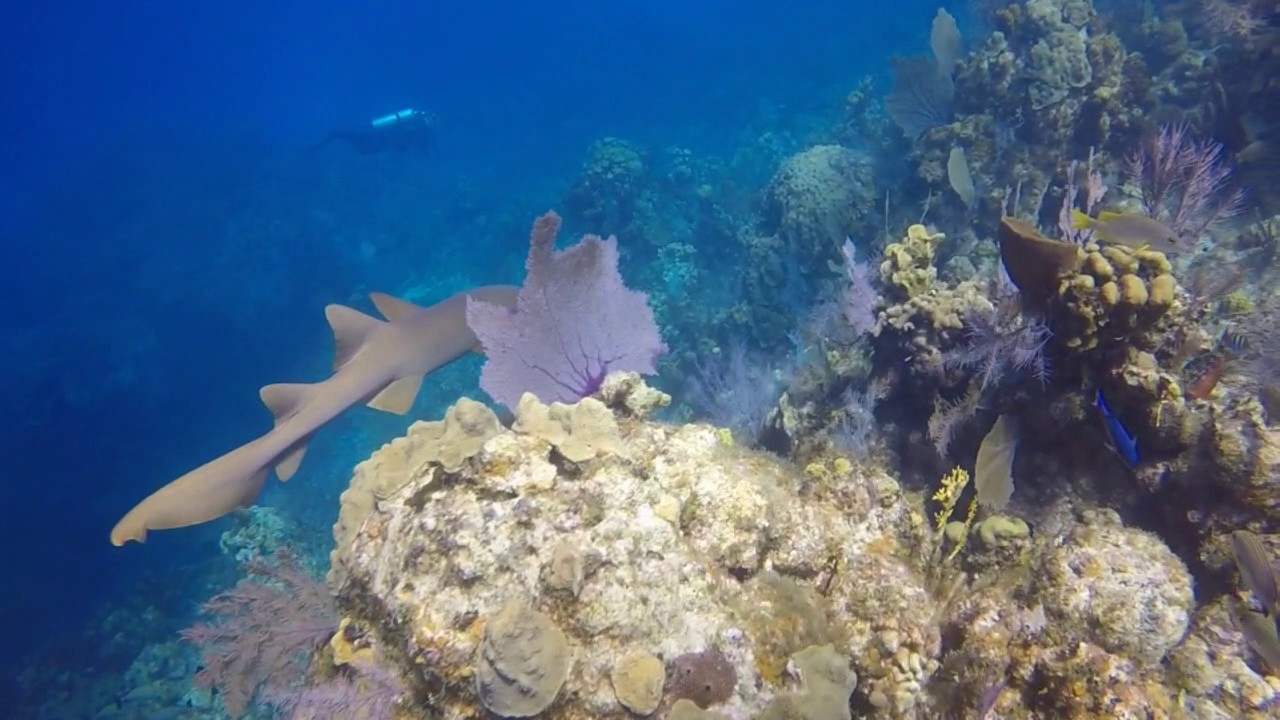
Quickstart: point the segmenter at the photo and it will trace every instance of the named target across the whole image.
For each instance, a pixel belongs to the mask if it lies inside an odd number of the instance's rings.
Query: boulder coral
[[[795,262],[803,264],[811,260],[836,259],[840,244],[846,236],[856,236],[862,223],[875,207],[877,195],[869,157],[839,145],[816,145],[784,160],[766,189],[765,230],[770,234],[776,234],[786,242]]]
[[[542,636],[564,635],[571,669],[543,712],[558,719],[619,717],[654,705],[654,682],[637,675],[661,657],[671,673],[688,657],[717,657],[735,680],[713,695],[692,694],[712,711],[753,718],[789,689],[783,667],[808,644],[837,637],[842,641],[822,665],[830,682],[804,677],[803,702],[829,706],[837,686],[851,693],[855,671],[834,673],[891,631],[893,645],[928,660],[938,653],[938,635],[927,612],[928,595],[917,572],[892,553],[912,531],[914,514],[889,478],[859,476],[850,470],[831,487],[813,488],[809,477],[781,459],[727,445],[714,428],[698,425],[675,427],[650,422],[626,409],[631,397],[648,392],[635,376],[613,375],[601,392],[614,408],[608,418],[572,412],[566,416],[609,425],[619,444],[573,461],[544,436],[519,430],[500,430],[452,471],[440,464],[441,452],[421,436],[474,445],[467,435],[435,431],[421,423],[376,454],[356,477],[378,470],[380,492],[355,533],[344,533],[335,554],[336,589],[349,615],[380,629],[386,654],[410,668],[410,680],[432,697],[435,710],[444,718],[478,717],[503,699],[475,692],[497,654],[496,619],[529,615]],[[809,634],[789,637],[799,614],[805,616]],[[678,700],[669,674],[665,708]]]

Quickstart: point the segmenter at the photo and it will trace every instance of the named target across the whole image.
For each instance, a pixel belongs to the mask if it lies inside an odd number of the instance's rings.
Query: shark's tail
[[[328,381],[312,384],[286,383],[264,386],[259,395],[275,418],[275,428],[263,436],[201,466],[154,492],[128,512],[111,531],[111,542],[118,546],[130,541],[143,542],[149,530],[179,528],[213,520],[256,501],[271,467],[283,482],[296,474],[312,434],[351,404],[362,399],[375,409],[402,414],[409,411],[423,379],[421,373],[386,381],[379,375],[380,383],[367,396],[322,404],[327,409],[285,430],[282,425],[312,404]],[[424,310],[410,303],[377,293],[372,298],[387,322],[340,305],[328,305],[325,313],[333,330],[336,348],[335,372],[359,356],[374,333],[393,322]]]
[[[258,439],[191,471],[156,491],[132,508],[113,528],[110,538],[113,545],[120,546],[129,541],[144,542],[149,530],[179,528],[202,523],[221,517],[236,508],[253,504],[262,489],[268,468],[252,463]]]
[[[112,543],[119,546],[130,540],[143,542],[149,530],[179,528],[206,522],[253,503],[259,495],[272,464],[280,480],[288,480],[297,472],[311,435],[304,436],[281,452],[272,449],[271,445],[280,442],[269,433],[197,468],[159,489],[136,506],[117,523],[111,534]],[[265,386],[260,391],[260,398],[273,414],[277,427],[306,404],[315,385],[283,383]]]

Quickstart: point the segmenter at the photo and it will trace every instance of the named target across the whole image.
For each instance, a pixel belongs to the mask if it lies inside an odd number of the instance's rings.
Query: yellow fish
[[[1072,210],[1072,226],[1074,230],[1090,230],[1100,241],[1138,248],[1148,248],[1167,254],[1185,252],[1191,248],[1191,243],[1181,238],[1172,230],[1162,223],[1141,213],[1101,211],[1096,219],[1077,209]]]

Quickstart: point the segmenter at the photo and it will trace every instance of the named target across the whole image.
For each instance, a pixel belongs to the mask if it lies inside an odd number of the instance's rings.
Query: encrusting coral
[[[706,426],[669,427],[646,421],[627,410],[628,397],[649,393],[635,376],[613,375],[599,395],[617,408],[606,417],[569,412],[568,416],[616,427],[619,446],[575,461],[558,452],[547,439],[515,430],[497,433],[455,471],[445,471],[436,459],[441,452],[414,438],[428,429],[421,426],[374,456],[356,477],[378,467],[383,487],[398,489],[376,500],[359,531],[335,549],[337,590],[350,610],[383,629],[389,653],[413,662],[415,680],[436,698],[435,707],[445,717],[471,717],[477,712],[473,663],[489,617],[514,598],[545,615],[567,635],[573,662],[564,686],[548,710],[558,718],[624,717],[618,667],[635,652],[664,657],[669,665],[697,653],[714,653],[737,678],[721,695],[694,698],[739,714],[758,714],[783,689],[781,673],[758,685],[759,668],[785,666],[786,658],[800,650],[770,628],[792,626],[797,610],[810,614],[818,641],[832,623],[853,628],[842,648],[846,662],[876,635],[867,612],[893,616],[926,600],[908,565],[884,552],[912,527],[907,506],[875,493],[894,493],[893,484],[854,476],[805,500],[798,492],[811,481],[784,461],[722,444],[719,433]],[[937,652],[937,638],[923,618],[899,624],[901,639],[927,656]],[[832,556],[853,557],[875,573],[832,571]],[[824,594],[808,590],[813,578],[832,573]],[[765,611],[790,593],[797,599]],[[638,703],[635,691],[626,689],[627,703]]]
[[[998,707],[1005,718],[1030,718],[1040,711],[1084,718],[1109,706],[1158,714],[1169,707],[1162,660],[1178,650],[1193,613],[1190,576],[1177,557],[1148,533],[1124,527],[1114,513],[1086,513],[1054,535],[1036,535],[1016,516],[983,516],[954,560],[935,550],[939,539],[921,496],[904,492],[891,478],[846,462],[805,473],[784,460],[726,443],[721,432],[705,425],[663,426],[643,416],[665,400],[633,374],[613,374],[590,401],[608,412],[561,411],[566,423],[599,426],[611,442],[570,458],[544,433],[499,429],[473,449],[478,436],[420,423],[361,467],[357,479],[377,470],[381,488],[355,533],[345,534],[333,557],[345,572],[330,577],[347,618],[372,631],[385,658],[398,665],[431,712],[442,718],[510,717],[621,718],[629,716],[848,719],[852,708],[875,709],[885,717],[916,718],[972,706],[993,677],[1005,677]],[[498,638],[517,624],[531,628],[512,635],[538,645],[510,654]],[[466,458],[443,467],[438,441],[467,444]],[[545,653],[556,662],[527,663]],[[1221,650],[1239,659],[1240,645]]]
[[[903,240],[886,245],[880,267],[880,275],[885,287],[885,296],[874,334],[894,339],[916,363],[926,367],[939,365],[943,334],[962,330],[966,316],[976,313],[990,312],[994,309],[983,287],[973,279],[954,284],[939,281],[936,263],[938,246],[946,239],[944,234],[931,231],[923,225],[916,224],[909,227]]]

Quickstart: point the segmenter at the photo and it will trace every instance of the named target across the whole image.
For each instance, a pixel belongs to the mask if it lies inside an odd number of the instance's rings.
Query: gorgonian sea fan
[[[656,361],[666,350],[646,294],[626,287],[619,272],[616,239],[587,235],[577,244],[559,252],[553,248],[562,220],[552,211],[535,221],[531,235],[526,278],[513,309],[467,297],[467,322],[483,346],[487,359],[481,373],[480,386],[497,402],[514,410],[524,392],[534,393],[542,402],[573,402],[596,392],[609,372],[632,371],[645,375],[656,373]]]

